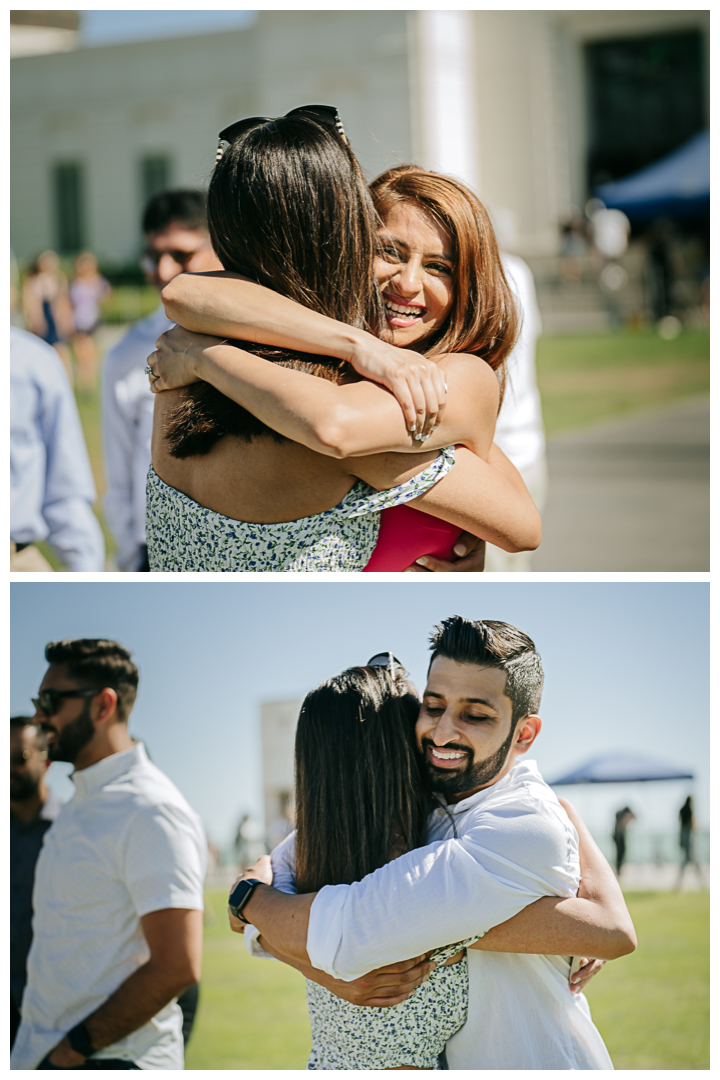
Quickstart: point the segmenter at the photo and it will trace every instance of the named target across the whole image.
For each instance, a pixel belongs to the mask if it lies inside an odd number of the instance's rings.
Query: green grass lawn
[[[594,1020],[604,1038],[616,1069],[709,1069],[709,893],[636,893],[626,897],[638,936],[638,950],[632,955],[607,965],[601,974],[592,981],[587,992]]]
[[[566,429],[669,403],[683,397],[709,392],[709,330],[686,330],[674,341],[664,341],[652,331],[608,333],[544,337],[539,340],[537,356],[538,379],[546,428],[549,434]]]
[[[709,898],[707,894],[644,893],[627,896],[640,941],[637,952],[607,966],[587,989],[593,1017],[609,1049],[616,1069],[709,1069]],[[197,1023],[185,1057],[187,1069],[303,1069],[309,1052],[310,1038],[305,1002],[304,981],[297,972],[279,963],[250,959],[240,938],[228,931],[225,918],[225,893],[209,893],[203,977]]]

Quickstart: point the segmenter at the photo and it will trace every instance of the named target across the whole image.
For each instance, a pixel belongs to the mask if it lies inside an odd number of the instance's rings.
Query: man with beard
[[[10,995],[11,1047],[20,1022],[20,1007],[26,980],[26,962],[32,939],[32,895],[36,864],[45,834],[60,811],[61,803],[46,785],[45,774],[49,764],[44,735],[29,716],[17,716],[10,719],[10,839],[11,851],[10,874],[10,962]]]
[[[44,653],[49,666],[35,700],[36,721],[46,734],[49,759],[73,763],[76,792],[48,834],[37,864],[33,901],[35,912],[21,1022],[11,1058],[12,1069],[183,1069],[182,1014],[174,999],[199,979],[202,942],[203,877],[206,848],[201,823],[174,785],[149,761],[142,745],[129,736],[127,724],[137,691],[138,671],[127,650],[116,642],[94,638],[50,642]]]
[[[530,637],[506,623],[449,618],[431,636],[433,651],[416,732],[428,781],[441,806],[429,819],[428,846],[407,852],[357,883],[324,887],[318,894],[286,896],[259,882],[248,885],[240,901],[241,919],[253,924],[249,946],[259,930],[269,951],[356,1004],[392,1005],[424,978],[423,965],[412,960],[428,951],[480,933],[488,937],[468,951],[470,984],[468,1022],[446,1045],[449,1069],[612,1069],[612,1064],[582,995],[570,993],[570,957],[521,952],[516,920],[512,938],[505,924],[542,897],[558,897],[558,904],[586,904],[576,897],[580,880],[577,831],[533,762],[521,761],[540,731],[539,707],[543,682],[542,664]],[[634,929],[606,863],[602,886],[611,893],[605,943],[595,955],[612,958],[634,950]],[[564,951],[571,936],[548,934],[547,953]],[[383,972],[376,970],[392,961],[406,962]],[[528,936],[536,943],[539,935],[528,921]],[[243,929],[241,920],[231,919],[232,929]],[[356,993],[342,989],[355,979]],[[244,875],[251,880],[259,875],[252,869]]]

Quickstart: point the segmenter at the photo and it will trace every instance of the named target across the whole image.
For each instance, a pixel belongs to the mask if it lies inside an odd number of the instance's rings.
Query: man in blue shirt
[[[75,401],[69,381],[55,350],[34,335],[13,326],[10,331],[11,405],[11,507],[10,515],[11,571],[48,571],[52,569],[33,544],[46,539],[68,571],[104,571],[104,544],[101,529],[92,509],[95,498],[95,489],[87,451]]]

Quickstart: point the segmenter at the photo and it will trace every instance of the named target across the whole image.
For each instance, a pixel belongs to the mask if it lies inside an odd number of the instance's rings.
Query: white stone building
[[[609,85],[612,99],[612,64],[599,65],[592,46],[627,43],[627,57],[642,46],[641,67],[661,55],[657,92],[676,100],[671,75],[682,76],[672,50],[680,40],[701,84],[677,125],[678,140],[687,127],[707,125],[708,11],[323,11],[260,11],[254,24],[243,30],[21,57],[12,61],[12,244],[22,263],[50,244],[68,252],[87,245],[107,264],[131,263],[139,250],[139,218],[146,197],[164,186],[205,186],[212,168],[218,130],[245,115],[278,115],[303,103],[337,104],[352,143],[369,177],[393,163],[410,160],[457,175],[475,187],[497,217],[507,247],[527,257],[552,255],[558,248],[558,224],[573,205],[582,206],[589,193],[588,164],[597,135],[595,117]],[[651,127],[644,119],[640,88],[637,100],[637,143],[642,143]],[[669,114],[657,97],[655,124],[667,128]]]

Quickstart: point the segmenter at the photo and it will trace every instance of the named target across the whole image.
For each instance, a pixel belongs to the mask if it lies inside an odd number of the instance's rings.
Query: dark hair
[[[419,698],[400,667],[393,678],[387,668],[357,667],[343,672],[310,692],[303,703],[297,727],[295,750],[296,814],[296,879],[298,892],[310,892],[329,884],[348,884],[363,878],[398,854],[425,843],[427,815],[431,805],[430,796],[424,791],[415,741],[415,726],[419,710]]]
[[[37,746],[41,751],[46,749],[46,736],[34,718],[27,716],[15,716],[10,718],[10,723],[11,729],[21,730],[31,726],[35,728],[35,737]]]
[[[153,196],[146,205],[142,220],[142,229],[145,234],[163,231],[171,224],[178,223],[189,229],[207,231],[207,198],[205,192],[191,189],[178,189],[180,190],[165,191]]]
[[[66,666],[69,676],[78,682],[81,688],[113,688],[117,694],[117,716],[120,721],[126,721],[135,702],[139,676],[138,669],[131,659],[131,653],[116,641],[103,639],[67,639],[49,643],[45,649],[45,659],[51,664]]]
[[[36,722],[33,717],[27,716],[15,716],[10,718],[10,724],[11,728],[23,728],[27,726],[32,726],[36,724]]]
[[[380,218],[384,220],[393,208],[404,203],[414,206],[446,230],[450,237],[453,249],[453,299],[451,311],[442,327],[424,343],[419,343],[419,351],[431,356],[449,353],[465,352],[479,355],[498,375],[502,396],[505,380],[505,362],[516,342],[520,323],[515,301],[505,276],[493,227],[485,207],[472,191],[456,179],[408,163],[387,170],[371,182],[370,191]]]
[[[439,655],[459,662],[500,669],[506,673],[504,693],[513,702],[512,730],[524,716],[535,714],[540,707],[543,685],[543,667],[533,641],[524,633],[512,625],[497,621],[471,621],[459,616],[454,616],[442,621],[429,636],[432,647],[430,666]]]
[[[208,224],[213,247],[225,269],[239,273],[315,311],[359,328],[378,332],[385,327],[384,309],[373,270],[379,223],[356,157],[337,133],[306,117],[284,117],[243,132],[227,150],[214,170],[208,193]],[[208,452],[222,435],[231,434],[250,441],[260,435],[271,435],[278,443],[286,440],[207,383],[198,383],[189,388],[167,418],[164,433],[170,455],[180,458]],[[242,347],[277,363],[336,381],[353,373],[348,364],[330,357],[310,355],[243,342]]]

